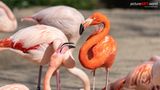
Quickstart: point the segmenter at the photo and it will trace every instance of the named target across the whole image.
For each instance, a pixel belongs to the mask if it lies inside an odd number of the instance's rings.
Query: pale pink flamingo
[[[138,66],[124,78],[118,80],[111,84],[111,89],[109,90],[160,90],[160,70],[159,72],[160,68],[160,57],[158,56],[154,56],[152,57],[146,62]]]
[[[29,88],[22,84],[16,83],[12,84],[10,84],[0,87],[0,90],[29,90]]]
[[[11,10],[1,1],[0,2],[0,32],[8,32],[15,31],[17,27],[17,21]]]
[[[0,43],[1,51],[4,50],[10,50],[17,53],[23,57],[31,61],[41,65],[48,64],[50,60],[51,55],[59,48],[59,46],[64,43],[69,41],[68,40],[64,33],[62,32],[58,29],[54,27],[43,25],[34,25],[36,26],[31,26],[20,30],[8,38],[1,40]],[[81,70],[75,67],[75,62],[72,56],[71,51],[70,49],[64,56],[65,60],[64,62],[63,60],[63,65],[69,69],[72,73],[73,74],[80,78],[83,81],[85,90],[89,90],[89,83],[88,76]],[[79,70],[79,72],[78,74],[74,71]]]
[[[35,14],[31,16],[29,16],[22,18],[22,21],[29,21],[34,22],[38,24],[43,24],[56,27],[57,28],[61,30],[67,37],[70,43],[71,42],[72,42],[76,44],[78,40],[79,39],[81,34],[82,34],[83,30],[82,25],[80,30],[79,31],[80,25],[84,20],[84,18],[82,14],[77,10],[71,7],[65,6],[55,6],[53,7],[47,8],[38,12]],[[77,68],[73,68],[75,69],[68,69],[69,72],[77,76],[82,79],[84,79],[83,77],[85,76],[86,78],[87,79],[87,74],[86,76],[84,72]],[[83,75],[81,76],[76,73],[79,72],[83,73]],[[41,65],[40,70],[42,67]],[[88,80],[85,81],[89,82],[88,81]],[[57,83],[59,84],[58,81]],[[73,52],[73,49],[72,50]],[[41,74],[41,71],[40,72]]]

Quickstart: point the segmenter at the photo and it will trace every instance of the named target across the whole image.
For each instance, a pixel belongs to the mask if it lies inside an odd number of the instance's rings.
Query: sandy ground
[[[111,70],[110,75],[109,82],[112,82],[117,79],[124,76],[125,75],[133,69],[133,68],[147,60],[153,55],[160,55],[160,51],[159,53],[160,47],[160,11],[155,11],[133,10],[126,10],[118,9],[106,10],[100,9],[102,10],[86,11],[80,11],[84,14],[86,18],[92,13],[95,11],[99,11],[104,13],[107,15],[111,22],[111,27],[110,34],[117,40],[118,46],[118,54],[117,54],[115,62]],[[0,55],[0,86],[11,83],[22,83],[26,85],[32,90],[36,90],[36,85],[38,77],[38,65],[33,64],[30,62],[22,58],[11,52],[1,52]],[[83,87],[81,81],[67,72],[65,68],[62,67],[60,73],[61,71],[62,90],[78,90],[78,89]],[[81,68],[87,73],[91,80],[92,80],[92,75],[90,70],[85,69],[81,66],[77,58],[78,53],[78,49],[89,34],[93,30],[86,30],[86,31],[82,36],[78,43],[78,46],[74,53],[74,57],[77,59],[76,61],[77,67]],[[96,90],[100,90],[104,85],[105,83],[105,73],[104,69],[97,69],[96,74]],[[41,10],[43,8],[34,8],[30,9],[23,9],[19,10],[17,9],[13,11],[20,22],[20,18],[24,16],[31,15],[37,11]],[[19,22],[19,29],[25,27],[26,27],[32,24],[30,24],[23,22],[24,23]],[[52,78],[52,90],[55,90],[55,78]],[[12,34],[13,33],[10,33],[6,34],[0,34],[0,38],[6,37]],[[43,74],[44,74],[46,70],[46,66],[43,70]]]

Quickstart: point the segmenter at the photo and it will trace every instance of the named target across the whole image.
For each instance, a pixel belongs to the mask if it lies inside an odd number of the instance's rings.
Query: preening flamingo
[[[1,40],[0,39],[0,44],[1,50],[10,50],[19,54],[23,57],[29,60],[38,64],[43,65],[49,63],[52,53],[56,51],[60,45],[68,41],[67,37],[65,36],[63,32],[62,32],[58,29],[50,26],[42,25],[34,25],[36,26],[31,26],[20,30],[8,38]],[[75,62],[73,58],[72,57],[71,50],[69,50],[64,56],[65,60],[63,61],[63,65],[68,69],[73,67],[75,66]],[[88,80],[88,77],[84,76],[84,79],[82,80],[85,84],[85,81],[83,81],[87,78]],[[86,84],[85,88],[87,90],[90,90],[86,88],[88,88]],[[81,72],[80,71],[79,76],[81,76]],[[73,68],[73,70],[76,70],[76,68]],[[82,75],[84,75],[83,72]]]
[[[15,17],[9,8],[1,1],[0,2],[0,32],[10,32],[16,30],[17,26],[17,21]]]
[[[123,83],[123,85],[120,90],[160,90],[160,71],[159,73],[160,67],[160,57],[158,56],[155,56],[151,57],[151,59],[144,63],[136,67],[133,71],[129,73],[125,79],[125,83]]]
[[[29,88],[22,84],[14,83],[15,84],[11,84],[0,87],[0,90],[29,90]]]
[[[29,16],[22,18],[22,21],[31,21],[39,24],[43,24],[55,27],[61,30],[67,37],[70,43],[71,42],[72,42],[76,44],[78,40],[80,37],[81,31],[79,30],[80,26],[80,25],[84,20],[84,18],[82,14],[77,10],[71,7],[65,6],[53,6],[55,7],[50,7],[40,11],[35,14],[31,16]],[[84,90],[89,90],[90,88],[90,83],[88,77],[82,70],[75,67],[74,68],[68,69],[68,71],[78,77],[82,80],[83,80],[83,84],[88,87]],[[81,73],[81,75],[79,74],[77,73]],[[42,68],[42,67],[43,66],[39,67]],[[73,49],[72,50],[73,52]]]
[[[98,12],[94,13],[83,23],[84,28],[85,28],[89,26],[94,25],[103,24],[104,27],[101,27],[96,31],[88,38],[86,42],[84,42],[84,43],[80,49],[79,56],[80,63],[86,68],[95,71],[97,68],[104,67],[106,71],[106,90],[107,90],[108,80],[109,70],[112,65],[113,64],[117,49],[116,42],[112,37],[113,36],[108,35],[110,27],[110,23],[107,17],[104,15]],[[95,88],[93,84],[93,89]],[[94,76],[95,78],[95,73]],[[95,83],[95,80],[94,81]]]

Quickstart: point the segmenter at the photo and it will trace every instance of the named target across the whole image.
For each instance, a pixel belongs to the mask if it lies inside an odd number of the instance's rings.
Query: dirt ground
[[[93,11],[98,11],[102,12],[107,15],[111,22],[111,26],[110,33],[116,40],[118,44],[118,51],[115,62],[112,68],[111,67],[109,82],[112,82],[117,79],[124,76],[125,75],[130,72],[133,68],[142,63],[148,60],[151,56],[156,55],[160,55],[160,11],[135,10],[123,9],[114,9],[110,10],[104,9],[99,10],[89,11],[84,11],[80,10],[84,15],[86,19],[91,13],[95,12]],[[38,70],[39,66],[32,63],[22,58],[11,52],[7,51],[0,53],[0,86],[1,86],[12,83],[22,83],[26,85],[31,89],[29,90],[36,90],[36,85],[38,77]],[[61,74],[62,90],[77,90],[83,87],[82,82],[78,79],[67,72],[65,68],[62,67],[60,70]],[[33,24],[26,23],[24,22],[20,22],[20,18],[24,16],[32,15],[34,13],[42,9],[43,8],[35,7],[37,8],[21,9],[15,9],[14,12],[19,22],[19,26],[18,30],[21,28],[26,27]],[[92,80],[92,76],[91,71],[86,69],[81,66],[78,59],[77,60],[78,54],[78,52],[79,48],[85,39],[89,34],[93,30],[86,30],[86,31],[82,36],[77,45],[79,45],[78,46],[74,53],[74,57],[76,58],[76,62],[77,66],[78,67],[82,69],[87,73],[90,78],[90,80]],[[96,74],[96,90],[100,90],[104,87],[105,81],[105,71],[102,67],[102,69],[97,69]],[[52,81],[52,90],[55,90],[55,78],[53,77],[51,81]],[[3,34],[4,33],[0,34],[0,38],[3,38],[8,36],[12,34],[13,33]],[[46,65],[43,70],[43,74],[44,74],[46,70]]]

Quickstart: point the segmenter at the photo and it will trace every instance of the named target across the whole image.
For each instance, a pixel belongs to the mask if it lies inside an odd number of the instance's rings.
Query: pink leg
[[[109,74],[109,69],[106,69],[106,86],[105,84],[106,89],[104,90],[107,90],[108,86],[108,82]]]
[[[95,78],[96,80],[95,75],[95,70],[93,70],[93,85],[92,90],[95,90]]]
[[[56,72],[56,86],[57,90],[61,90],[61,86],[60,77],[60,73],[58,69]]]

